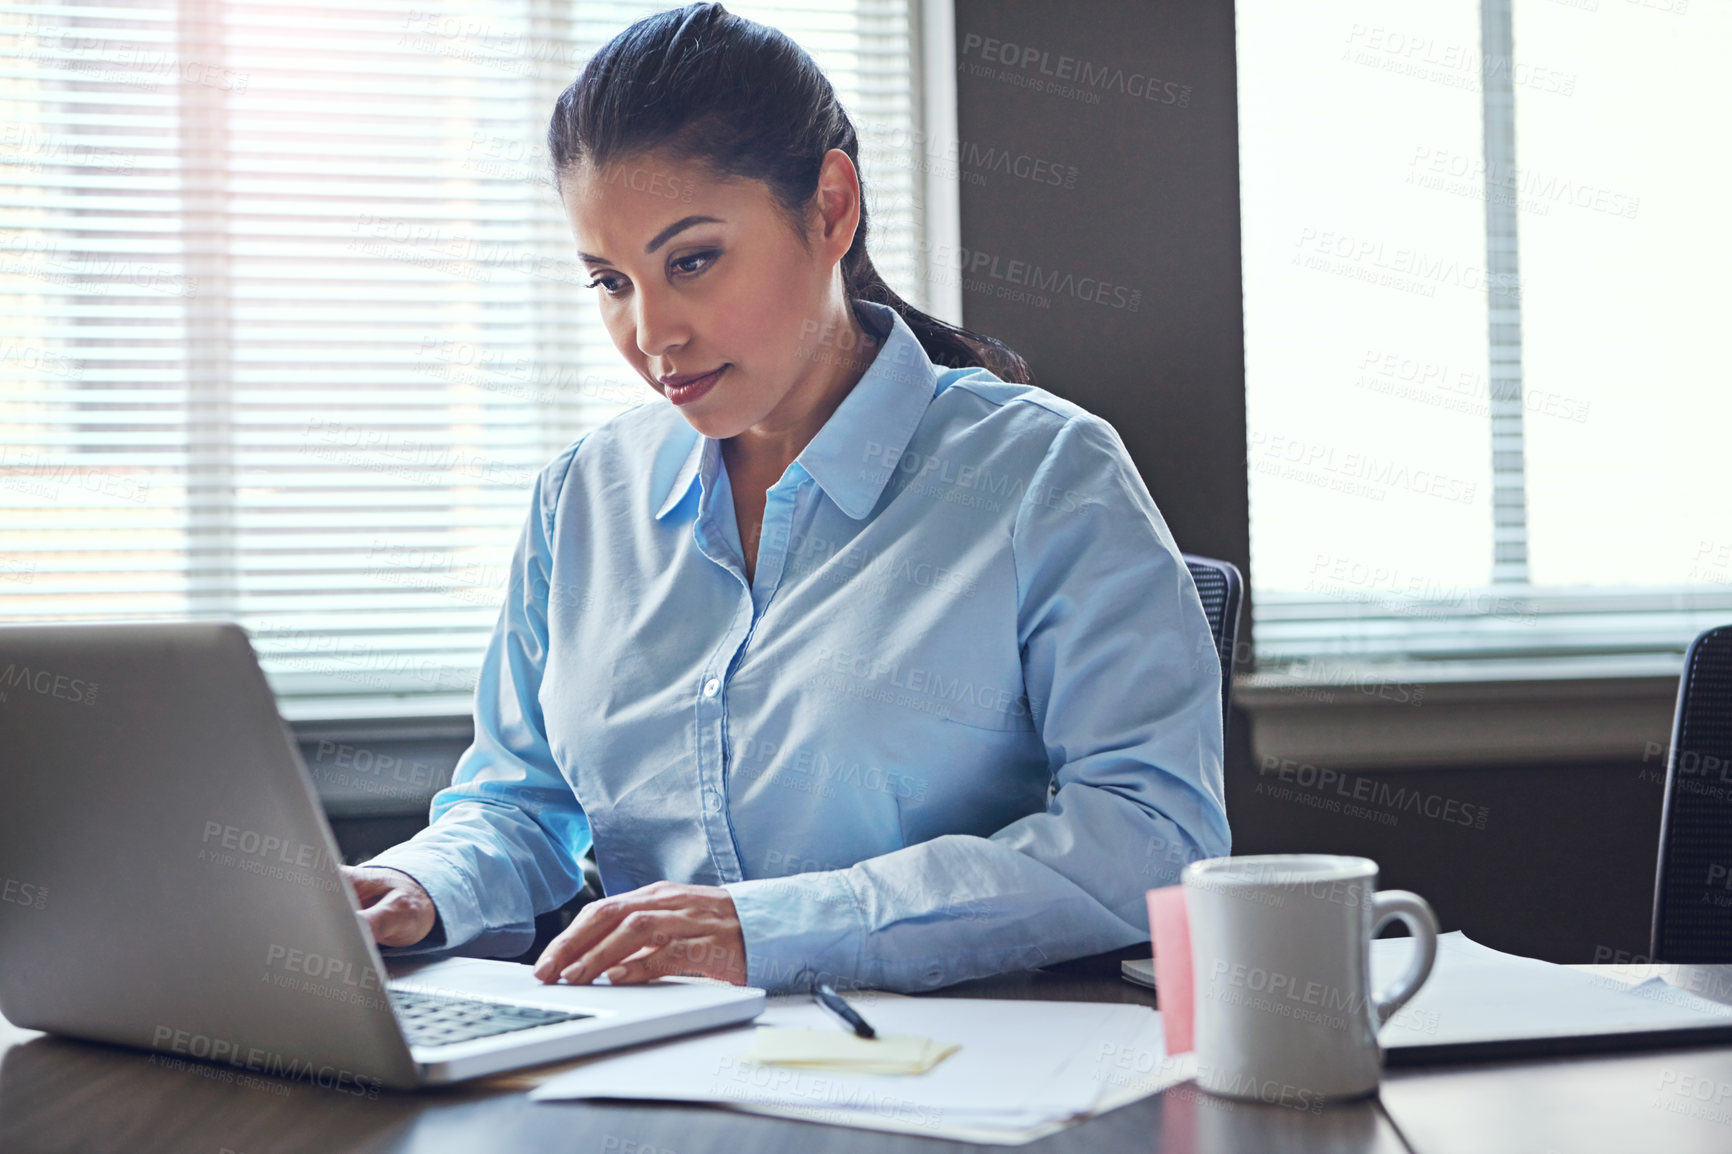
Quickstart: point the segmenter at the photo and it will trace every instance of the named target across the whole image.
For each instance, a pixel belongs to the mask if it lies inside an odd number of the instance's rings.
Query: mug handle
[[[1416,944],[1414,959],[1403,976],[1387,989],[1374,996],[1373,1002],[1377,1026],[1381,1026],[1407,1003],[1429,976],[1436,958],[1438,926],[1433,910],[1422,897],[1409,891],[1389,890],[1375,893],[1372,903],[1373,924],[1371,934],[1373,939],[1389,921],[1400,920],[1408,927]]]

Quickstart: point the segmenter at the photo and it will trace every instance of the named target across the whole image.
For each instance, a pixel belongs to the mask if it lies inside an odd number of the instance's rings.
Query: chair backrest
[[[1225,726],[1231,699],[1232,672],[1242,596],[1242,580],[1238,569],[1230,562],[1183,553],[1183,559],[1194,580],[1205,611],[1221,667],[1222,685],[1222,717]]]
[[[1653,960],[1678,963],[1732,963],[1732,624],[1708,630],[1695,639],[1685,657],[1669,754],[1657,869],[1650,953]]]

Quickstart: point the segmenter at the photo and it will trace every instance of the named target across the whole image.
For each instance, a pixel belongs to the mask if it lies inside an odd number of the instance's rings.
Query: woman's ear
[[[827,259],[839,262],[852,245],[860,220],[860,188],[857,169],[844,151],[832,148],[825,155],[822,161],[814,197],[818,246]]]

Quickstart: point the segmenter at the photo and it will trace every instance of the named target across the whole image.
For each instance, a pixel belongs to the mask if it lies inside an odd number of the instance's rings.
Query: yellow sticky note
[[[815,1030],[761,1027],[755,1031],[753,1048],[744,1056],[757,1064],[817,1068],[860,1074],[922,1074],[960,1049],[960,1045],[912,1035],[888,1035],[869,1040],[843,1030]]]

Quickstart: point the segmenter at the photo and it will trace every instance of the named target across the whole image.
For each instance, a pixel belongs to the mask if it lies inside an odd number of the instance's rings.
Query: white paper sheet
[[[1439,936],[1438,957],[1431,976],[1412,1001],[1382,1029],[1381,1040],[1386,1049],[1407,1046],[1566,1036],[1732,1022],[1732,1009],[1660,983],[1658,979],[1636,986],[1543,961],[1502,953],[1472,941],[1458,931]],[[1413,947],[1410,939],[1381,939],[1371,943],[1373,985],[1379,990],[1405,970]]]
[[[744,1060],[756,1024],[796,1028],[840,1028],[806,997],[774,998],[754,1024],[597,1057],[543,1084],[530,1095],[538,1101],[589,1098],[707,1101],[765,1113],[852,1126],[1001,1143],[1027,1141],[1068,1120],[1147,1095],[1190,1076],[1187,1067],[1166,1060],[1158,1015],[1147,1007],[1118,1004],[981,999],[878,997],[855,1002],[875,1028],[886,1033],[913,1033],[961,1044],[962,1050],[923,1076],[859,1075],[758,1066]]]
[[[1095,1049],[1093,1075],[1104,1087],[1089,1117],[1100,1115],[1195,1078],[1195,1057],[1189,1053],[1173,1057],[1166,1056],[1160,1014],[1151,1011],[1138,1033],[1127,1044],[1104,1043]],[[840,1118],[833,1116],[821,1120],[843,1125],[994,1145],[1022,1145],[1060,1131],[1082,1119],[1072,1118],[1014,1123],[999,1118],[996,1124],[958,1119],[933,1128],[869,1118]],[[810,1112],[744,1104],[731,1107],[746,1112],[793,1118],[807,1118]],[[1075,1060],[1089,1060],[1084,1054]]]

